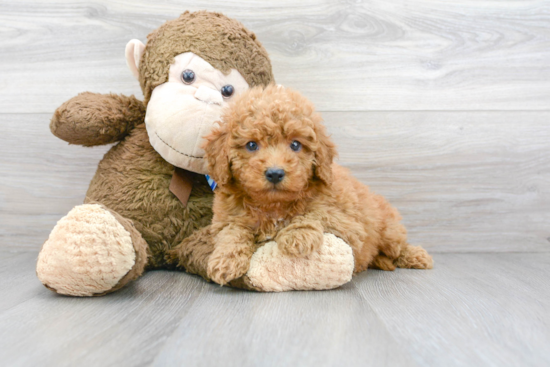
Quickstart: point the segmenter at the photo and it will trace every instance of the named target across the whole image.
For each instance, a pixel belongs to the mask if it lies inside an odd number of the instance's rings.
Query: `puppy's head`
[[[270,85],[264,89],[260,87],[253,88],[239,95],[222,116],[222,120],[210,135],[206,136],[205,150],[210,174],[218,184],[244,191],[253,199],[269,201],[287,201],[299,199],[308,188],[321,184],[330,184],[332,180],[332,160],[336,153],[334,145],[327,135],[320,116],[314,110],[312,103],[295,91],[278,86]]]

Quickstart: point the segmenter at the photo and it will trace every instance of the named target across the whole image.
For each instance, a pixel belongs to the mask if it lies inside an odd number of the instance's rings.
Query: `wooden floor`
[[[150,272],[129,287],[103,298],[73,298],[59,296],[45,290],[33,274],[36,253],[2,253],[0,285],[0,358],[2,366],[135,366],[140,365],[233,366],[550,366],[550,254],[493,253],[489,254],[439,254],[435,256],[436,266],[432,271],[398,270],[394,272],[369,271],[358,276],[349,284],[334,291],[263,294],[223,288],[184,273],[163,271]]]
[[[0,0],[0,366],[131,366],[152,365],[217,366],[550,366],[550,0],[405,1],[265,0]],[[218,10],[239,20],[255,32],[270,54],[277,82],[301,91],[315,103],[338,146],[340,163],[377,192],[387,197],[402,213],[412,244],[421,244],[435,256],[435,268],[430,271],[398,270],[394,272],[367,271],[339,290],[261,295],[220,287],[184,273],[160,271],[149,273],[120,292],[100,298],[71,298],[54,295],[38,282],[34,269],[38,251],[57,221],[82,200],[100,159],[110,147],[85,148],[64,143],[49,133],[48,123],[56,107],[81,91],[143,95],[125,64],[123,47],[132,37],[145,41],[147,33],[186,10]]]

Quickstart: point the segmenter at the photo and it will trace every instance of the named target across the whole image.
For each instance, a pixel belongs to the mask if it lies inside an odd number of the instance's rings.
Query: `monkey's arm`
[[[73,144],[88,146],[104,145],[122,140],[136,125],[144,122],[145,114],[145,105],[133,96],[127,96],[112,94],[100,94],[84,92],[62,104],[55,112],[50,123],[50,128],[53,134],[61,139]]]

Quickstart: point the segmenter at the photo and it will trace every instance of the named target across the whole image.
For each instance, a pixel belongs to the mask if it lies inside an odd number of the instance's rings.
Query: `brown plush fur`
[[[168,190],[174,167],[161,158],[151,146],[146,132],[145,125],[141,124],[134,129],[125,140],[111,149],[100,163],[88,190],[85,202],[99,202],[126,218],[130,219],[149,245],[151,254],[149,267],[157,268],[166,266],[164,257],[167,250],[177,245],[196,230],[209,224],[212,216],[212,192],[203,175],[194,175],[193,189],[186,207]]]
[[[266,50],[256,38],[255,34],[248,30],[238,21],[228,18],[222,14],[213,12],[201,11],[191,13],[187,11],[178,18],[167,22],[148,36],[147,46],[142,57],[139,69],[141,86],[145,97],[145,104],[147,104],[154,88],[168,80],[168,70],[175,56],[185,52],[192,52],[200,56],[217,69],[228,74],[232,68],[240,72],[250,86],[257,85],[266,85],[274,80],[269,57]]]
[[[58,108],[53,117],[50,126],[53,134],[70,143],[89,146],[119,142],[103,158],[89,187],[85,203],[101,203],[124,222],[124,226],[132,225],[149,247],[148,268],[164,268],[178,262],[188,265],[188,271],[206,276],[206,259],[214,245],[207,231],[200,233],[189,241],[189,246],[183,240],[211,222],[213,194],[204,177],[197,174],[189,200],[186,207],[170,192],[169,187],[174,167],[163,159],[152,147],[144,124],[145,106],[154,87],[168,80],[168,69],[176,55],[186,52],[193,52],[224,72],[235,67],[251,86],[273,82],[270,60],[265,50],[252,33],[248,31],[238,22],[216,13],[201,12],[193,13],[186,12],[176,19],[166,23],[150,35],[140,66],[140,80],[145,98],[145,104],[132,97],[83,93],[71,99]],[[141,274],[146,263],[141,261],[138,265],[117,287]],[[168,250],[179,244],[180,251],[166,262],[165,257]]]
[[[322,245],[324,232],[332,233],[351,245],[355,259],[355,272],[365,271],[369,265],[386,270],[394,270],[396,266],[408,268],[432,268],[432,258],[421,247],[413,247],[407,243],[405,227],[400,223],[401,216],[383,197],[370,192],[368,188],[351,176],[348,170],[332,162],[336,150],[311,102],[295,91],[272,85],[263,90],[260,86],[238,96],[223,117],[223,123],[208,136],[205,148],[211,174],[220,186],[215,195],[212,229],[215,235],[216,246],[208,261],[208,274],[216,283],[224,284],[242,276],[247,272],[250,259],[258,245],[271,239],[275,240],[280,250],[288,255],[303,256],[317,250]],[[272,167],[284,168],[285,176],[279,184],[273,184],[266,179],[265,171]],[[257,142],[259,149],[251,152],[244,147],[251,141]],[[297,152],[292,150],[289,145],[294,141],[301,142],[302,148]]]
[[[50,123],[50,129],[54,135],[72,144],[77,144],[87,146],[103,145],[120,141],[137,125],[143,123],[145,115],[145,105],[133,96],[128,97],[120,95],[111,94],[105,95],[94,93],[84,92],[64,103],[55,112]]]

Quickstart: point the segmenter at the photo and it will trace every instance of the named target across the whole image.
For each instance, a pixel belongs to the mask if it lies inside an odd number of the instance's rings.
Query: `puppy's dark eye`
[[[221,93],[224,98],[228,98],[232,96],[234,92],[234,87],[231,85],[226,85],[221,88]]]
[[[256,142],[252,141],[248,142],[245,146],[247,150],[251,152],[254,151],[258,150],[258,144]]]
[[[182,72],[182,77],[181,75],[182,81],[186,84],[192,84],[195,80],[195,74],[192,70],[188,69],[187,69]]]
[[[297,152],[301,150],[302,145],[301,143],[297,141],[293,141],[290,145],[290,147],[293,151]]]

